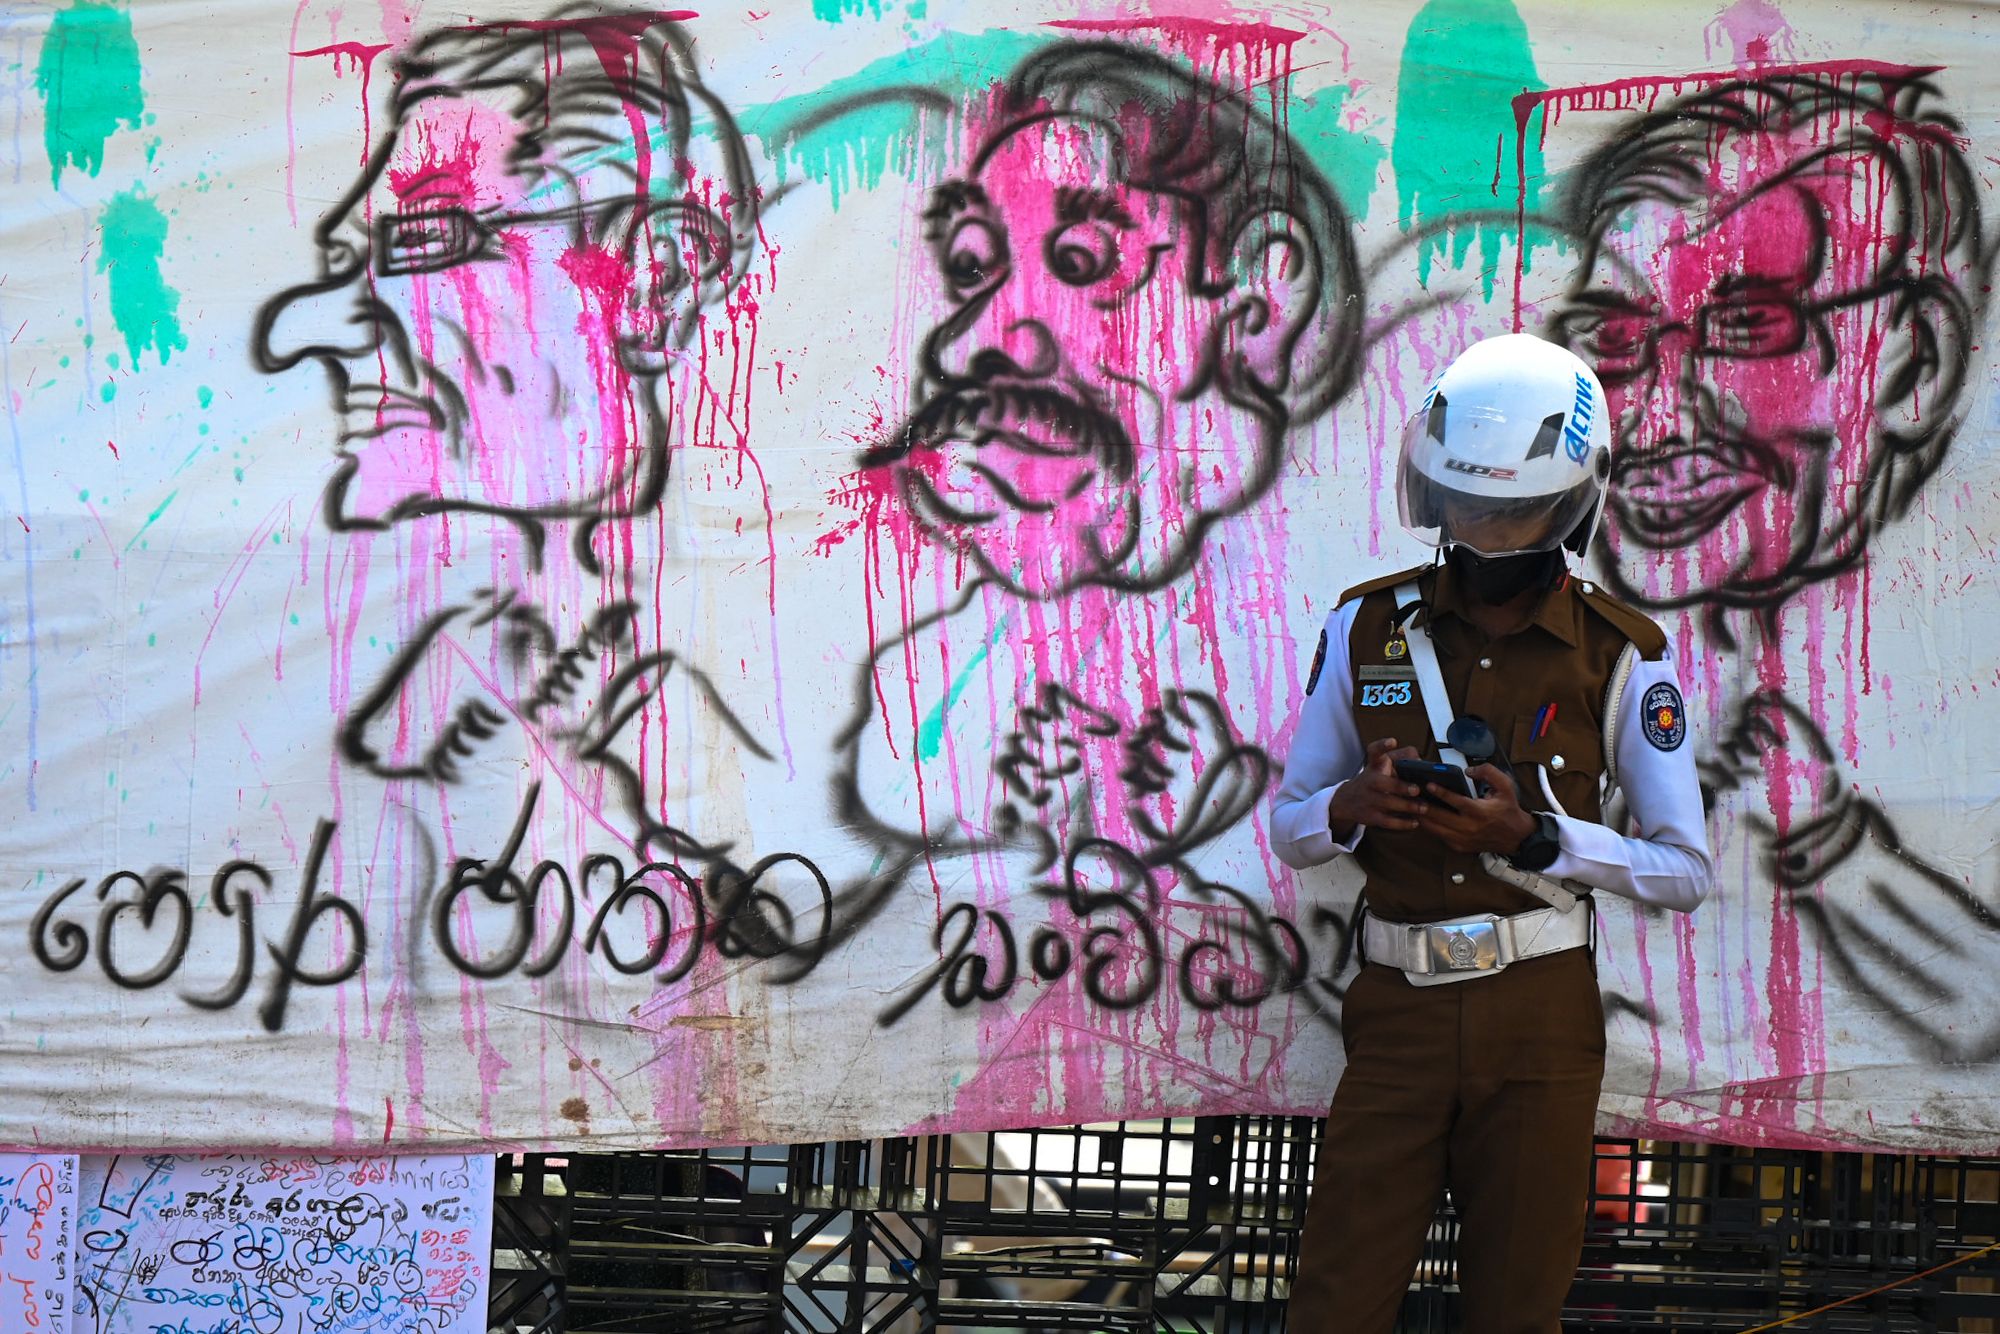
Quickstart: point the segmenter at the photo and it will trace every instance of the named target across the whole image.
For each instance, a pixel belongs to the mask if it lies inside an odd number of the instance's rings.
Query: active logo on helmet
[[[1595,394],[1589,381],[1580,373],[1575,376],[1575,399],[1564,435],[1564,441],[1568,455],[1574,461],[1582,463],[1589,451],[1589,432],[1595,413]]]

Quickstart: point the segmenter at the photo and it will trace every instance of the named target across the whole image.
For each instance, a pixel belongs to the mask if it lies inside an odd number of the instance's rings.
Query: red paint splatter
[[[374,59],[390,48],[390,42],[333,42],[328,46],[315,46],[310,50],[295,50],[293,57],[328,56],[334,57],[334,78],[339,78],[350,59],[362,77],[362,148],[359,159],[365,164],[374,145],[374,108],[368,99],[368,81],[374,72]],[[284,117],[289,138],[293,139],[286,163],[286,196],[292,195],[292,175],[298,164],[298,143],[292,131],[292,69],[283,73],[286,90]],[[299,222],[294,199],[292,222]],[[292,34],[298,37],[298,26],[295,19]]]
[[[1064,19],[1047,21],[1044,26],[1062,29],[1123,34],[1151,32],[1163,33],[1186,50],[1227,43],[1242,46],[1287,47],[1307,37],[1305,32],[1259,22],[1226,22],[1182,16],[1149,16],[1106,19]]]

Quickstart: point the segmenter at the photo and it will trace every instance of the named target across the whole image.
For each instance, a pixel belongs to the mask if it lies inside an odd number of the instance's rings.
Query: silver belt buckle
[[[1490,971],[1500,967],[1497,924],[1491,920],[1466,923],[1434,924],[1426,928],[1427,945],[1433,972]]]

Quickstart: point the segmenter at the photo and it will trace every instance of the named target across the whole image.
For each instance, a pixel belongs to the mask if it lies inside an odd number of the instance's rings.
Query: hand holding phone
[[[1425,784],[1434,783],[1447,790],[1469,797],[1477,795],[1466,772],[1458,766],[1415,758],[1397,758],[1393,766],[1396,778],[1422,788]]]

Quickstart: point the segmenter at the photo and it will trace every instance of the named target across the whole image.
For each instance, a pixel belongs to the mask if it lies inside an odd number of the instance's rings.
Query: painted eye
[[[1051,272],[1061,281],[1072,286],[1086,286],[1098,282],[1116,269],[1119,257],[1117,233],[1111,225],[1100,220],[1071,224],[1052,235],[1047,244],[1047,259]]]
[[[1792,304],[1773,300],[1713,304],[1701,311],[1701,333],[1704,350],[1723,356],[1753,357],[1782,355],[1796,350],[1803,343],[1804,323],[1798,308]]]
[[[984,219],[970,218],[962,221],[952,230],[941,250],[943,272],[955,291],[966,293],[985,285],[1005,265],[1005,243],[998,229]]]
[[[1601,354],[1613,357],[1621,357],[1635,354],[1646,344],[1649,323],[1642,317],[1626,311],[1607,315],[1599,323],[1592,340],[1593,345]]]
[[[1557,339],[1593,362],[1600,377],[1611,379],[1626,378],[1643,370],[1649,357],[1654,322],[1645,311],[1626,307],[1590,306],[1565,312],[1557,321]]]
[[[382,275],[416,274],[440,271],[486,257],[489,233],[484,223],[463,207],[447,206],[412,212],[391,213],[377,219],[376,262],[378,270]]]

